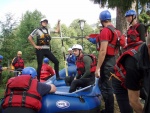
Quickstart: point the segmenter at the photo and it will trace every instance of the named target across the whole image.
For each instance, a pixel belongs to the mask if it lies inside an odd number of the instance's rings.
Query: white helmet
[[[47,21],[48,23],[48,19],[46,18],[42,18],[40,22]]]
[[[72,50],[74,49],[78,49],[83,50],[82,46],[78,44],[74,44],[76,45],[73,45]]]
[[[69,48],[68,51],[72,51],[72,48]]]

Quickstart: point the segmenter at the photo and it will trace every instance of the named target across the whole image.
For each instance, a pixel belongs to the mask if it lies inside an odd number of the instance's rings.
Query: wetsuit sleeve
[[[96,44],[96,38],[90,38],[88,39],[91,43]]]
[[[145,42],[145,35],[146,34],[145,30],[146,32],[145,27],[143,24],[141,24],[136,28],[138,29],[136,29],[139,34],[140,39]]]
[[[12,65],[15,65],[17,61],[18,58],[16,56],[12,61]]]
[[[125,84],[128,89],[133,90],[140,90],[141,85],[140,84],[140,83],[142,76],[139,72],[138,68],[137,67],[137,60],[134,58],[130,56],[127,56],[127,58],[125,60],[124,66],[126,70],[126,75]]]
[[[33,37],[38,35],[38,29],[36,29],[29,35],[32,37],[33,39]]]
[[[38,93],[42,96],[48,94],[50,92],[51,88],[51,86],[47,84],[39,82],[38,81],[38,85],[37,89]]]
[[[85,56],[84,55],[83,60],[85,67],[85,72],[81,78],[85,78],[91,74],[90,70],[91,66],[92,60],[90,56]]]

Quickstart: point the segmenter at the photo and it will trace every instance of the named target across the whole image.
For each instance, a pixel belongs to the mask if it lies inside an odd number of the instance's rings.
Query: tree
[[[15,28],[17,24],[17,23],[16,19],[15,21],[12,14],[10,13],[9,13],[5,15],[6,19],[6,20],[2,22],[1,20],[0,22],[1,30],[1,34],[0,38],[4,39],[4,41],[2,43],[2,48],[0,49],[1,51],[1,55],[3,55],[5,59],[10,59],[12,58],[14,53],[13,49],[16,43],[16,37],[14,33],[15,32]],[[5,60],[3,62],[6,66],[8,62],[8,60]]]
[[[80,28],[79,21],[79,19],[76,19],[70,24],[69,28],[74,29],[74,30],[76,33],[77,34],[73,37],[76,37],[77,43],[82,45],[81,41],[82,43],[81,39],[83,38],[83,39],[84,51],[87,53],[93,53],[97,50],[95,50],[95,45],[90,43],[90,42],[85,39],[84,38],[86,36],[92,33],[94,33],[94,31],[91,26],[86,23],[85,22],[83,33],[83,37],[82,36],[82,32]]]
[[[28,11],[26,11],[26,12],[22,17],[20,23],[20,24],[17,29],[17,37],[18,45],[17,45],[22,52],[23,50],[23,56],[27,62],[28,61],[35,59],[35,51],[33,47],[32,47],[28,41],[28,39],[27,39],[29,35],[32,31],[40,26],[40,21],[42,17],[43,19],[44,15],[42,15],[42,13],[36,10],[32,12]]]
[[[109,8],[117,8],[116,12],[117,10],[116,25],[117,29],[121,30],[123,33],[126,29],[126,22],[124,16],[125,12],[133,7],[132,4],[132,3],[136,3],[135,2],[142,4],[140,5],[144,5],[150,0],[89,0],[92,1],[97,4],[100,4],[102,8],[103,7],[107,6]],[[138,9],[138,3],[136,6],[136,9]]]

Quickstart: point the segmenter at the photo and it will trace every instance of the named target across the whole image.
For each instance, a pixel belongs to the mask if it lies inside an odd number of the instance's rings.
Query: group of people
[[[69,93],[73,92],[79,87],[85,87],[94,83],[95,77],[99,78],[99,87],[101,91],[105,104],[105,109],[104,113],[114,113],[114,95],[115,93],[119,108],[121,113],[133,113],[134,110],[137,113],[150,113],[150,104],[149,100],[150,96],[150,86],[149,82],[150,78],[149,76],[150,72],[150,35],[146,36],[146,30],[144,25],[137,22],[137,15],[134,10],[130,10],[125,13],[125,17],[130,26],[127,31],[126,40],[126,44],[122,49],[122,53],[116,60],[116,55],[121,47],[116,47],[118,43],[118,34],[122,34],[111,24],[111,13],[107,10],[105,10],[100,13],[99,17],[102,27],[100,34],[95,37],[95,43],[99,52],[98,58],[91,54],[85,54],[81,45],[77,44],[73,45],[72,48],[73,52],[76,57],[76,62],[77,72],[76,76],[72,77],[69,76],[65,78],[66,85],[70,85]],[[9,113],[20,112],[25,113],[23,112],[34,113],[40,109],[41,105],[40,100],[41,100],[41,96],[50,92],[55,92],[56,88],[53,84],[49,85],[39,82],[33,78],[37,77],[40,81],[41,69],[44,73],[46,68],[42,68],[42,61],[44,56],[49,59],[44,59],[44,63],[48,63],[50,59],[55,65],[54,67],[56,75],[57,80],[60,80],[59,73],[59,63],[55,56],[51,53],[49,43],[51,39],[48,29],[46,27],[48,23],[48,19],[42,19],[40,23],[41,23],[41,27],[36,29],[30,34],[28,38],[30,42],[36,49],[38,68],[36,73],[35,69],[31,67],[27,67],[22,70],[22,75],[14,78],[9,79],[7,85],[7,90],[5,93],[5,97],[3,105],[4,113]],[[141,96],[145,101],[144,108],[139,99]],[[37,44],[34,43],[32,38],[37,35]],[[57,28],[54,32],[59,32],[59,20],[58,23]],[[26,95],[27,101],[24,100],[24,92]],[[27,99],[32,96],[31,100]],[[90,40],[90,37],[86,37],[86,38]],[[23,77],[24,82],[21,81]],[[30,88],[28,83],[32,86]],[[34,89],[34,93],[32,92]]]
[[[113,26],[111,23],[111,15],[110,13],[107,9],[106,11],[102,11],[100,14],[100,21],[103,27],[100,31],[100,34],[98,35],[93,39],[92,37],[86,36],[85,38],[89,40],[90,42],[95,43],[99,50],[98,61],[95,73],[95,76],[99,78],[99,86],[103,96],[105,104],[105,113],[114,113],[114,98],[113,94],[115,94],[120,110],[121,113],[133,113],[134,110],[137,113],[148,113],[150,112],[149,105],[149,88],[150,90],[149,83],[149,69],[150,59],[149,61],[150,55],[150,36],[149,34],[146,38],[147,30],[144,24],[138,23],[136,17],[137,19],[137,15],[134,10],[130,10],[125,13],[125,17],[129,25],[126,36],[126,44],[122,49],[122,54],[116,60],[115,56],[118,52],[116,51],[118,51],[114,42],[116,42],[118,38],[116,40],[116,33],[115,33],[111,31],[109,26]],[[144,108],[140,101],[140,98],[144,99],[145,101]]]

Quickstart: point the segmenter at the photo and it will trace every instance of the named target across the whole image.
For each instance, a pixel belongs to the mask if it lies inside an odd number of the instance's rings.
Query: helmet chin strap
[[[134,15],[132,17],[132,21],[129,23],[129,27],[130,26],[136,17]],[[134,19],[133,17],[134,16]]]
[[[101,21],[102,27],[104,27],[104,24],[102,22],[104,21]]]
[[[80,52],[81,50],[79,48],[79,55],[77,57],[81,56],[80,55]]]

